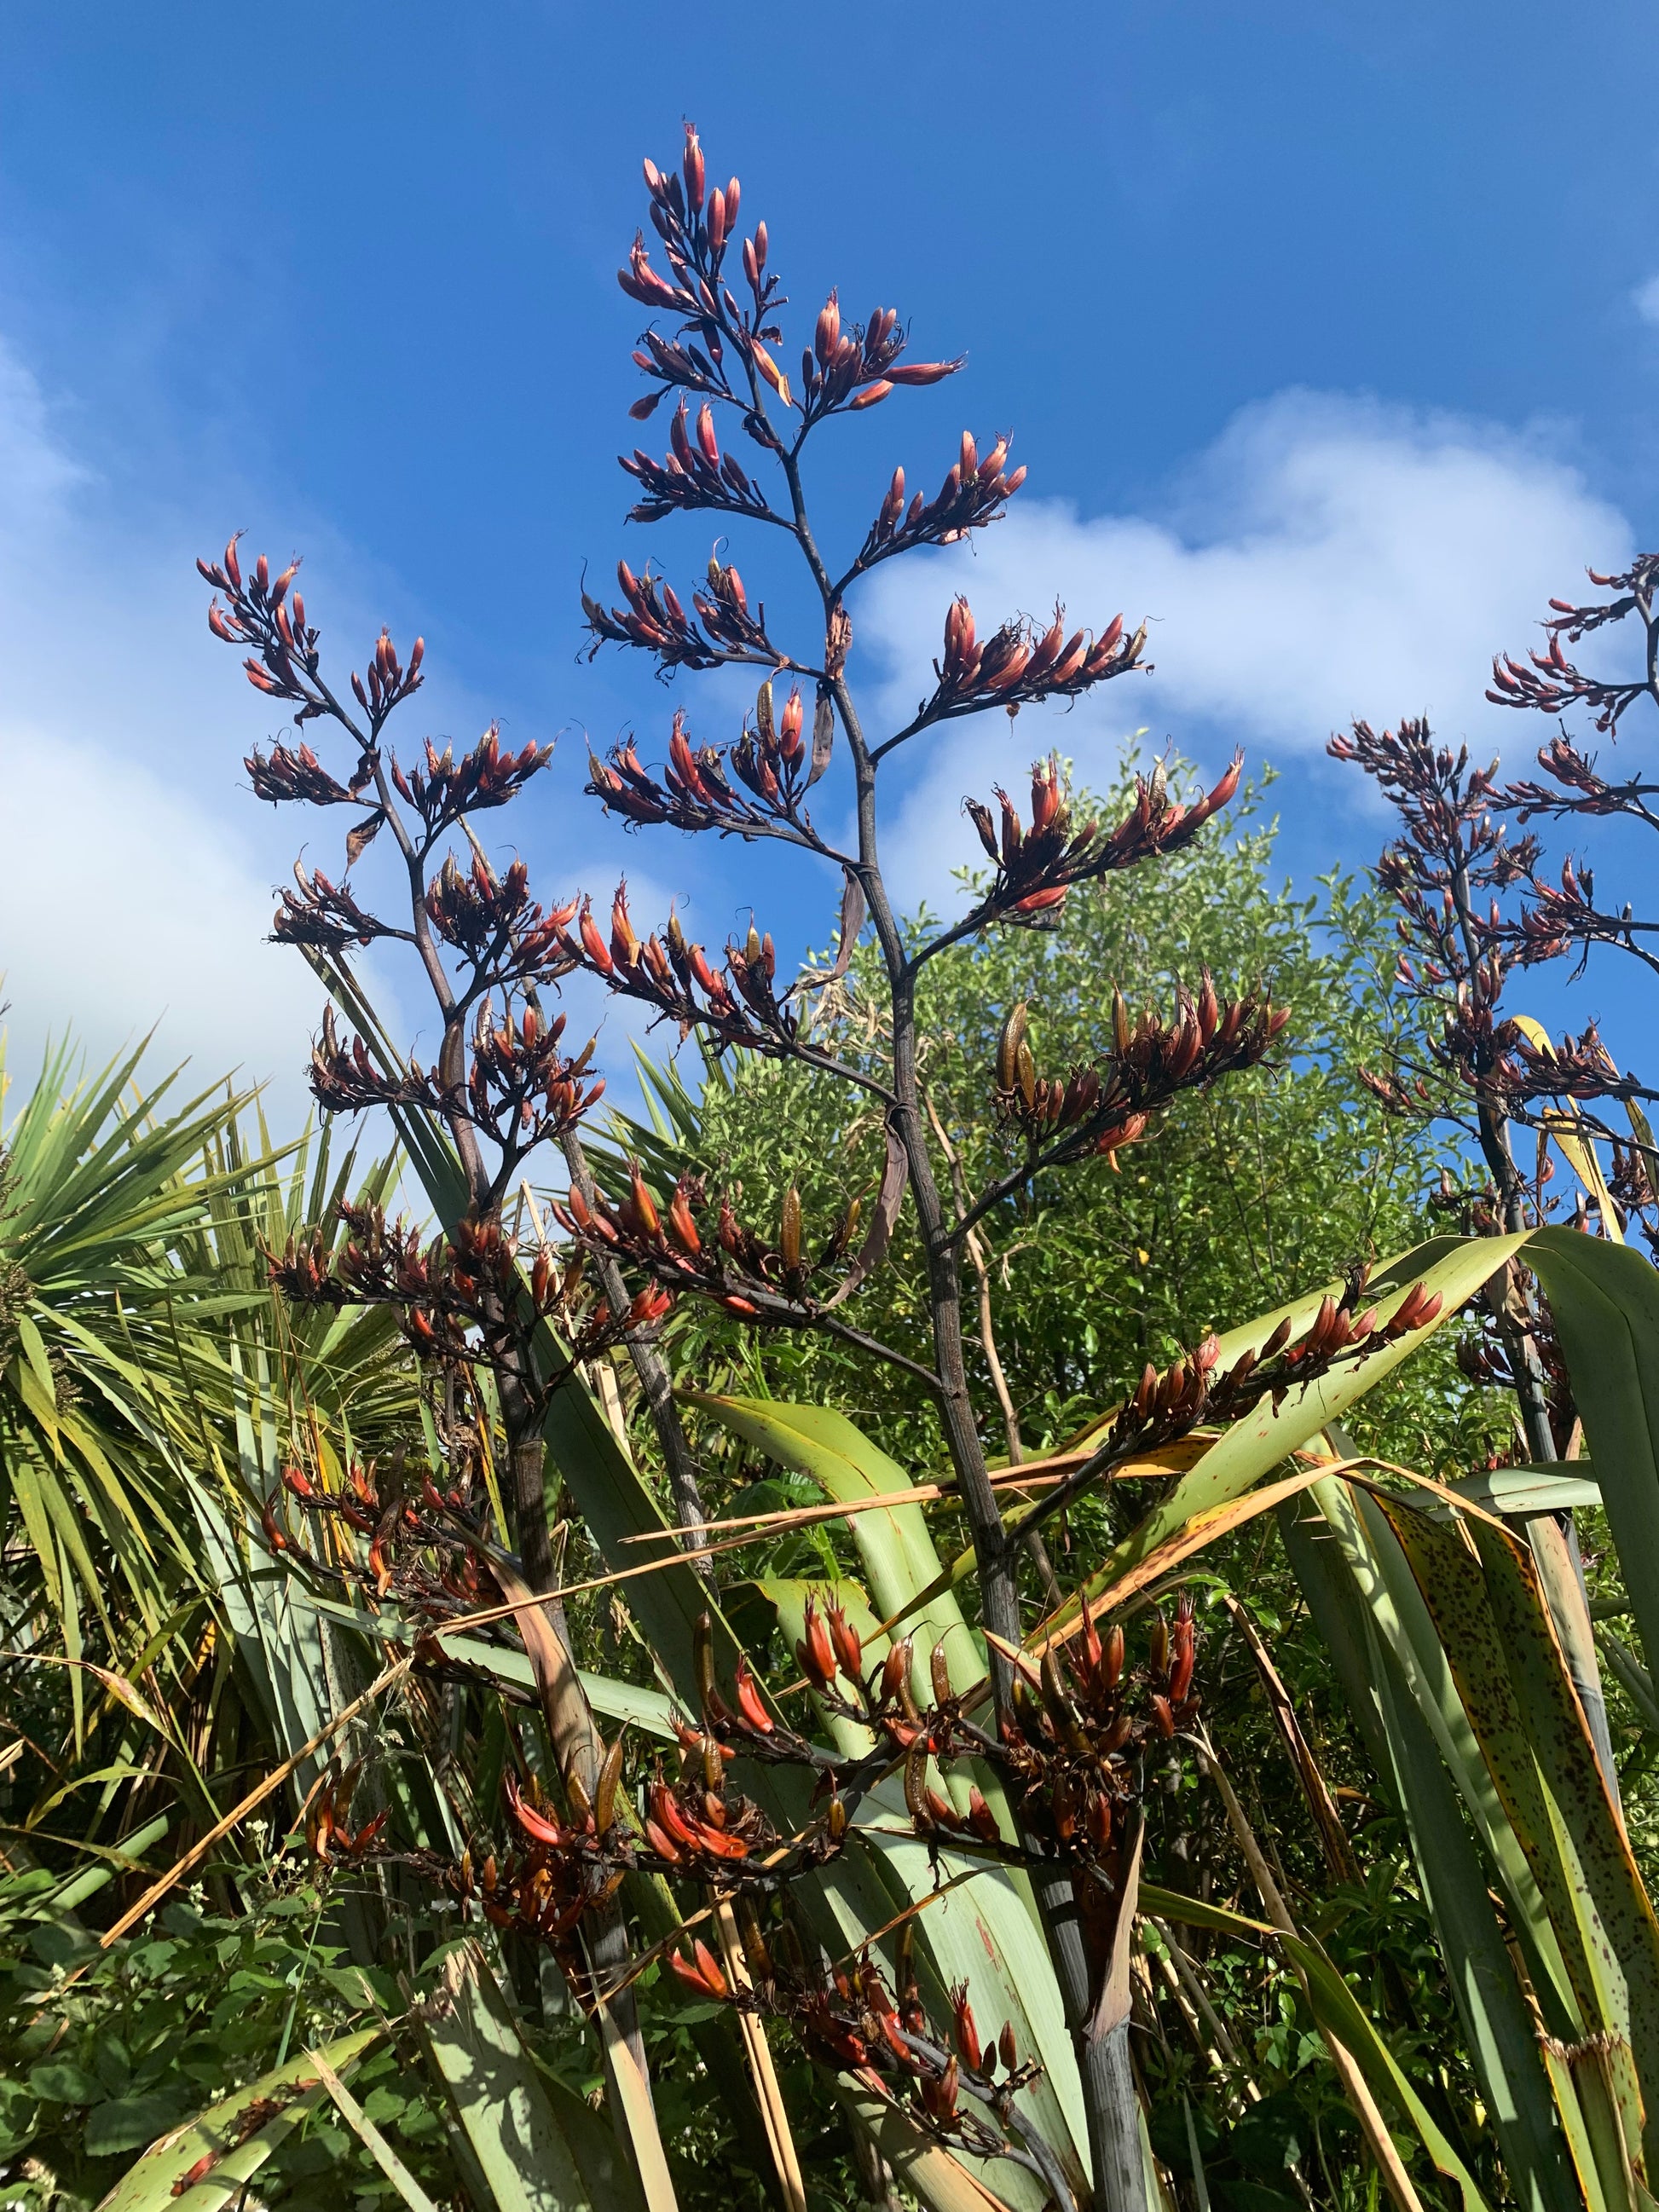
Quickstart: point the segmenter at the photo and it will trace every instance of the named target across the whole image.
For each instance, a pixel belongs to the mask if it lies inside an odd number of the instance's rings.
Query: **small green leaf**
[[[27,2077],[31,2091],[40,2100],[75,2106],[91,2105],[99,2101],[103,2094],[94,2078],[76,2064],[62,2061],[43,2063],[33,2068]]]
[[[161,2091],[109,2100],[93,2108],[86,2122],[85,2148],[89,2156],[100,2157],[145,2147],[188,2115],[192,2100],[187,2093]]]

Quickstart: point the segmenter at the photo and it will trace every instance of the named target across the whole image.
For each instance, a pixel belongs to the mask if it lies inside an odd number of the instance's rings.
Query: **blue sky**
[[[68,1018],[99,1047],[152,1021],[206,1073],[238,1060],[293,1112],[315,988],[260,936],[299,830],[242,789],[240,754],[276,726],[207,635],[190,559],[240,526],[276,555],[306,551],[307,601],[348,664],[379,629],[426,633],[432,679],[410,726],[469,739],[494,714],[515,742],[559,736],[558,764],[519,831],[541,883],[607,891],[626,865],[642,917],[681,897],[698,934],[719,939],[756,905],[787,944],[825,935],[835,896],[791,869],[664,836],[628,841],[579,794],[586,750],[632,726],[655,758],[679,697],[706,738],[735,734],[738,694],[691,683],[666,696],[624,658],[580,661],[579,575],[651,555],[684,578],[708,557],[705,519],[623,531],[635,309],[613,274],[643,213],[640,155],[671,159],[689,115],[718,175],[742,175],[745,224],[764,214],[802,337],[832,281],[851,314],[896,305],[921,356],[967,351],[967,373],[825,434],[820,506],[830,529],[860,537],[896,459],[929,485],[948,467],[960,428],[1013,431],[1030,477],[1012,520],[969,555],[894,566],[854,608],[860,674],[876,702],[913,701],[951,590],[968,588],[982,623],[1065,595],[1079,621],[1151,615],[1158,676],[1074,713],[947,740],[898,793],[890,854],[908,895],[943,897],[964,845],[956,804],[1054,741],[1101,775],[1137,726],[1218,767],[1236,738],[1283,769],[1284,858],[1300,877],[1374,853],[1383,825],[1322,746],[1342,720],[1428,710],[1444,733],[1523,759],[1544,732],[1480,703],[1490,652],[1524,642],[1547,593],[1651,540],[1658,482],[1659,250],[1653,235],[1659,55],[1648,13],[1614,0],[1576,21],[1534,5],[1052,7],[1040,14],[979,5],[825,10],[295,6],[266,15],[11,0],[0,81],[0,764],[7,791],[0,929],[15,1039],[28,1052]],[[750,588],[789,608],[775,547],[737,547]],[[335,866],[333,824],[316,826],[313,857]]]

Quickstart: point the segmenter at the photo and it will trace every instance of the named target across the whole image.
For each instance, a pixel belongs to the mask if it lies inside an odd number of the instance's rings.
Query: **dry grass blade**
[[[738,2023],[757,2102],[775,2164],[785,2212],[807,2212],[805,2188],[787,2108],[763,2022],[750,2012],[739,2012]],[[716,1909],[716,1921],[726,1972],[733,1986],[743,1991],[751,1984],[731,1904],[723,1899]]]
[[[306,2054],[338,2111],[412,2212],[439,2212],[434,2200],[423,2191],[384,2136],[321,2053],[311,2049]]]
[[[1223,1601],[1249,1650],[1266,1692],[1273,1720],[1297,1776],[1319,1833],[1329,1870],[1337,1881],[1358,1884],[1361,1872],[1334,1797],[1299,1723],[1291,1696],[1244,1606],[1230,1592]]]
[[[1379,2108],[1352,2053],[1322,2025],[1322,2034],[1383,2180],[1401,2212],[1425,2212]],[[1230,1780],[1207,1738],[1200,1738],[1204,1770],[1218,1788],[1229,1824],[1270,1919],[1283,1934],[1294,1936],[1297,1932],[1274,1876]]]
[[[355,1700],[280,1765],[216,1823],[99,1937],[100,1948],[106,1949],[149,1912],[156,1902],[205,1857],[212,1847],[277,1790],[296,1769],[408,1672],[413,1662],[411,1654],[398,1660],[386,1670]],[[81,1967],[68,1978],[72,1980],[85,1968]]]

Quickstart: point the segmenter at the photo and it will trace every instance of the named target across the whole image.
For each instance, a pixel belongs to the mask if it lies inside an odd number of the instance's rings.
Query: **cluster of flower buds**
[[[565,953],[621,994],[636,999],[679,1025],[682,1036],[702,1026],[722,1043],[776,1057],[788,1054],[799,1026],[796,1016],[775,990],[776,955],[772,939],[751,925],[744,943],[727,941],[724,974],[712,968],[701,946],[690,942],[672,912],[664,937],[639,938],[631,923],[624,883],[613,897],[608,943],[593,915],[590,901],[583,900],[575,937],[564,936]]]
[[[216,599],[209,609],[209,626],[216,636],[227,643],[251,648],[243,664],[250,684],[265,695],[295,706],[297,723],[325,715],[345,719],[319,677],[319,631],[307,623],[303,597],[294,586],[300,563],[297,558],[273,579],[266,556],[259,555],[250,574],[244,576],[234,536],[218,563],[198,559],[198,574],[228,602],[223,608]],[[386,631],[383,630],[370,660],[366,679],[352,673],[352,690],[369,718],[368,745],[372,748],[392,710],[421,685],[424,641],[417,637],[404,666]]]
[[[701,1177],[682,1176],[666,1205],[660,1204],[634,1161],[628,1189],[614,1206],[598,1192],[591,1206],[574,1186],[565,1203],[554,1205],[555,1218],[581,1249],[625,1258],[667,1291],[695,1290],[734,1316],[747,1321],[783,1322],[803,1320],[823,1310],[811,1288],[819,1279],[836,1276],[857,1236],[863,1208],[858,1197],[849,1202],[815,1254],[806,1247],[799,1193],[792,1185],[782,1199],[775,1242],[759,1235],[739,1220],[728,1193],[710,1210]]]
[[[711,405],[705,400],[699,410],[693,432],[687,432],[688,406],[683,399],[670,423],[670,452],[660,462],[637,447],[631,457],[621,457],[621,467],[639,482],[645,495],[629,511],[628,520],[647,524],[678,511],[707,508],[769,518],[772,511],[764,493],[731,453],[721,452]]]
[[[907,1919],[900,1934],[890,1986],[866,1949],[854,1960],[827,1965],[783,1909],[769,1928],[746,1898],[735,1915],[748,1986],[739,1987],[708,1944],[694,1936],[690,1951],[670,1954],[670,1964],[683,1985],[697,1998],[788,2019],[811,2056],[822,2066],[854,2075],[866,2093],[906,2103],[913,2120],[933,2139],[982,2159],[1010,2154],[1010,2136],[1028,2148],[1024,2161],[1040,2173],[1059,2171],[1053,2160],[1030,2156],[1039,2146],[1015,2110],[1015,2098],[1041,2071],[1036,2063],[1021,2062],[1012,2022],[994,2038],[982,2038],[963,1984],[950,1993],[951,2024],[943,2033],[929,2020],[916,1978],[913,1929]]]
[[[817,317],[811,346],[803,351],[799,396],[770,348],[782,345],[782,331],[772,318],[781,301],[776,276],[768,271],[769,243],[764,222],[742,241],[740,258],[750,304],[742,307],[722,273],[728,250],[737,236],[741,200],[738,180],[709,190],[701,142],[689,124],[678,171],[643,164],[653,228],[661,240],[671,275],[665,278],[652,267],[642,234],[637,234],[619,285],[638,304],[678,319],[679,334],[670,340],[650,330],[642,335],[634,361],[657,386],[629,410],[635,419],[647,418],[670,390],[697,392],[740,406],[750,434],[765,446],[778,444],[759,406],[763,386],[809,424],[836,411],[862,410],[885,398],[896,386],[934,384],[963,366],[960,361],[914,363],[901,360],[907,340],[896,312],[878,307],[864,325],[844,325],[834,291]],[[742,366],[736,383],[727,365],[728,348]]]
[[[1583,1102],[1641,1098],[1648,1095],[1638,1079],[1620,1073],[1592,1018],[1578,1038],[1565,1034],[1557,1043],[1535,1041],[1512,1024],[1504,1024],[1498,1036],[1504,1052],[1499,1073],[1518,1100],[1565,1097]]]
[[[900,360],[907,341],[896,311],[877,307],[866,324],[843,325],[837,289],[832,289],[816,321],[812,345],[801,355],[801,410],[809,424],[842,409],[859,412],[885,399],[896,386],[933,386],[963,367],[963,356],[947,362],[906,362]]]
[[[491,1138],[507,1152],[520,1158],[545,1139],[557,1139],[576,1126],[604,1092],[604,1078],[585,1080],[594,1045],[592,1040],[573,1059],[559,1048],[566,1017],[547,1023],[529,1006],[497,1021],[489,995],[479,1002],[468,1067],[462,1079],[451,1080],[439,1065],[425,1070],[413,1060],[404,1069],[382,1068],[361,1037],[341,1040],[331,1009],[325,1009],[322,1035],[313,1048],[309,1082],[319,1105],[330,1112],[356,1113],[377,1106],[418,1109],[448,1119],[460,1118]]]
[[[1564,817],[1573,814],[1603,817],[1623,812],[1643,813],[1644,802],[1659,793],[1659,786],[1636,775],[1616,785],[1600,775],[1596,757],[1583,754],[1565,735],[1558,735],[1538,751],[1536,758],[1551,780],[1548,785],[1531,781],[1507,784],[1499,802],[1523,822],[1540,817]]]
[[[672,1295],[658,1284],[645,1285],[623,1314],[614,1314],[605,1297],[587,1305],[581,1254],[562,1262],[544,1245],[526,1264],[516,1242],[496,1221],[465,1217],[450,1234],[427,1242],[403,1219],[389,1222],[376,1205],[340,1206],[343,1238],[331,1247],[319,1231],[289,1239],[283,1253],[268,1255],[272,1284],[295,1303],[316,1305],[382,1305],[394,1310],[405,1336],[422,1358],[464,1365],[481,1346],[486,1352],[544,1322],[552,1322],[568,1345],[568,1355],[546,1375],[545,1395],[562,1382],[575,1361],[592,1358],[635,1331],[653,1327],[670,1309]]]
[[[1228,1367],[1221,1368],[1219,1342],[1212,1334],[1163,1371],[1148,1361],[1134,1390],[1119,1410],[1087,1465],[1071,1479],[1075,1485],[1121,1460],[1188,1436],[1202,1424],[1236,1420],[1268,1395],[1277,1404],[1291,1389],[1312,1382],[1339,1365],[1362,1360],[1433,1322],[1442,1312],[1442,1297],[1419,1283],[1411,1285],[1385,1321],[1377,1302],[1364,1303],[1370,1269],[1363,1266],[1349,1276],[1340,1295],[1327,1294],[1306,1329],[1297,1334],[1288,1318],[1280,1322],[1259,1349],[1243,1351]]]
[[[521,1788],[510,1771],[503,1777],[502,1793],[514,1837],[514,1846],[499,1860],[492,1850],[479,1862],[470,1850],[452,1876],[450,1887],[463,1901],[476,1899],[487,1920],[499,1929],[511,1929],[551,1948],[575,1987],[583,1984],[584,1972],[575,1936],[578,1924],[588,1912],[609,1904],[628,1872],[629,1826],[619,1816],[625,1738],[620,1735],[604,1756],[592,1795],[574,1771],[565,1776],[566,1814],[561,1819],[533,1778]]]
[[[1191,1598],[1183,1592],[1177,1600],[1174,1628],[1160,1612],[1152,1616],[1144,1665],[1130,1668],[1124,1630],[1114,1622],[1100,1632],[1085,1593],[1073,1632],[1045,1644],[1038,1659],[1015,1653],[1012,1697],[1001,1717],[1000,1732],[1025,1829],[1045,1838],[1058,1855],[1086,1862],[1109,1886],[1117,1872],[1116,1854],[1127,1819],[1140,1799],[1145,1756],[1153,1742],[1170,1740],[1195,1716],[1200,1701],[1194,1687],[1197,1636]]]
[[[1146,640],[1146,624],[1127,638],[1121,614],[1096,638],[1085,629],[1067,634],[1062,607],[1045,631],[1022,618],[1004,623],[987,639],[980,639],[969,601],[958,596],[945,616],[943,656],[933,663],[938,682],[932,697],[920,705],[913,728],[1000,705],[1014,714],[1021,705],[1058,697],[1075,697],[1100,683],[1139,666]],[[973,442],[964,434],[965,451]]]
[[[1543,624],[1550,637],[1546,648],[1530,652],[1524,661],[1507,653],[1494,659],[1492,684],[1485,696],[1492,703],[1557,714],[1575,705],[1591,709],[1597,730],[1613,735],[1624,714],[1641,696],[1658,697],[1651,673],[1632,681],[1608,682],[1581,672],[1563,653],[1562,640],[1576,643],[1587,635],[1637,614],[1647,633],[1647,669],[1654,666],[1653,648],[1659,641],[1659,620],[1654,608],[1655,587],[1659,585],[1659,554],[1641,556],[1628,571],[1606,575],[1589,570],[1591,582],[1614,597],[1584,606],[1552,599],[1553,617]]]
[[[309,872],[297,860],[294,869],[296,890],[282,891],[272,924],[272,941],[339,953],[354,945],[366,945],[376,939],[410,939],[411,933],[392,927],[360,906],[346,884],[336,884],[320,870]]]
[[[324,767],[310,744],[302,742],[296,746],[274,744],[267,755],[256,750],[244,760],[256,798],[273,803],[302,803],[322,805],[357,803],[372,776],[372,768],[362,762],[349,785],[343,785]]]
[[[1145,1137],[1155,1115],[1184,1091],[1205,1087],[1224,1074],[1258,1065],[1290,1019],[1290,1009],[1273,1007],[1266,997],[1252,993],[1224,1005],[1206,968],[1197,995],[1178,985],[1174,1021],[1166,1024],[1148,1009],[1133,1022],[1121,989],[1112,998],[1114,1052],[1101,1069],[1074,1069],[1065,1080],[1039,1076],[1030,1043],[1027,1009],[1022,1001],[1011,1011],[1000,1034],[995,1067],[995,1100],[1001,1116],[1021,1129],[1033,1149],[1058,1138],[1053,1162],[1112,1153]]]
[[[971,434],[963,433],[960,453],[932,500],[918,489],[906,503],[906,478],[902,466],[896,468],[885,495],[860,550],[854,573],[864,573],[883,560],[917,546],[950,544],[996,520],[1027,477],[1024,466],[1007,469],[1008,436],[999,438],[981,459]]]
[[[564,934],[578,908],[574,900],[544,911],[530,896],[528,869],[521,860],[512,862],[504,875],[498,875],[481,854],[475,854],[470,867],[463,872],[450,855],[428,885],[423,902],[425,914],[440,937],[479,970],[487,965],[498,984],[518,980],[551,984],[568,970],[569,963],[564,952]]]
[[[1334,738],[1327,750],[1368,774],[1401,814],[1405,832],[1381,854],[1377,880],[1401,908],[1395,925],[1401,942],[1395,980],[1408,998],[1438,1012],[1441,1033],[1428,1044],[1432,1058],[1475,1091],[1484,1111],[1498,1103],[1494,1085],[1502,1054],[1500,1007],[1509,966],[1505,927],[1495,899],[1476,906],[1476,890],[1504,886],[1528,872],[1537,858],[1535,840],[1512,848],[1492,812],[1504,803],[1497,784],[1498,763],[1473,768],[1467,748],[1436,747],[1427,721],[1406,719],[1395,732],[1356,721],[1350,735]],[[1411,1073],[1391,1072],[1371,1079],[1370,1087],[1395,1110],[1408,1110],[1418,1085]]]
[[[997,872],[966,925],[976,927],[994,920],[1027,927],[1053,927],[1072,885],[1183,849],[1237,793],[1243,757],[1237,755],[1212,789],[1189,805],[1172,799],[1161,762],[1150,777],[1137,777],[1135,802],[1123,819],[1109,830],[1093,819],[1075,825],[1061,782],[1058,758],[1052,755],[1032,764],[1030,825],[1026,827],[1005,790],[995,787],[1000,822],[988,805],[970,797],[963,803]]]
[[[314,1856],[325,1863],[332,1860],[361,1861],[370,1853],[390,1820],[389,1808],[374,1814],[354,1832],[349,1825],[352,1801],[364,1764],[359,1759],[343,1771],[331,1767],[308,1799],[305,1810],[304,1828],[307,1846]]]
[[[452,745],[440,755],[429,738],[424,741],[424,765],[405,769],[392,757],[391,779],[398,793],[414,808],[424,824],[428,848],[439,836],[471,813],[503,806],[516,798],[532,777],[548,765],[553,756],[553,745],[529,743],[518,754],[501,747],[497,726],[492,724],[477,744],[457,758]]]
[[[445,1490],[422,1471],[417,1475],[401,1454],[386,1469],[353,1459],[337,1486],[314,1479],[295,1464],[284,1468],[281,1485],[262,1504],[261,1519],[268,1550],[298,1560],[318,1580],[358,1587],[371,1604],[393,1602],[404,1613],[437,1620],[477,1609],[485,1585],[467,1536],[479,1521],[472,1471],[463,1451]],[[297,1534],[287,1510],[289,1502],[319,1527],[331,1526],[331,1540],[311,1547]],[[352,1539],[360,1536],[368,1540],[360,1548]]]
[[[1397,1117],[1419,1119],[1433,1109],[1433,1099],[1428,1085],[1421,1076],[1403,1078],[1389,1070],[1373,1070],[1362,1066],[1356,1070],[1360,1083],[1379,1101],[1386,1113]]]
[[[1491,940],[1511,946],[1516,963],[1523,968],[1553,960],[1573,946],[1579,947],[1582,959],[1594,943],[1625,943],[1637,926],[1628,904],[1619,915],[1598,913],[1595,905],[1593,871],[1589,867],[1576,868],[1570,855],[1562,861],[1559,884],[1551,884],[1533,873],[1528,880],[1532,900],[1512,922],[1492,915],[1486,929]]]
[[[632,823],[668,824],[686,830],[719,830],[748,836],[769,821],[786,822],[811,835],[810,819],[800,812],[801,801],[828,760],[827,714],[815,714],[814,744],[808,752],[802,695],[795,686],[780,709],[769,678],[759,689],[753,722],[731,748],[692,747],[683,708],[675,712],[670,739],[669,757],[659,778],[645,770],[631,739],[612,749],[608,763],[591,755],[588,792]]]
[[[588,631],[593,641],[589,659],[607,641],[635,647],[653,653],[664,673],[678,667],[703,672],[733,661],[787,665],[787,657],[771,644],[765,629],[763,605],[751,614],[738,572],[711,558],[707,586],[694,593],[694,609],[702,629],[689,616],[672,586],[648,572],[637,578],[625,562],[618,563],[617,578],[624,605],[609,607],[584,590],[581,596]]]

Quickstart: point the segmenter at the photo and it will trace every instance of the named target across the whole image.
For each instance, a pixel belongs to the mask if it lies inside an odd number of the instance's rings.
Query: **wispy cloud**
[[[129,514],[56,430],[46,398],[25,363],[0,345],[0,769],[6,799],[0,841],[0,947],[14,1068],[23,1080],[46,1039],[71,1030],[96,1060],[156,1027],[155,1071],[188,1057],[192,1079],[204,1085],[237,1068],[245,1082],[272,1080],[271,1110],[290,1126],[304,1109],[300,1072],[317,1012],[318,988],[297,964],[267,946],[276,852],[260,842],[257,810],[233,805],[240,758],[231,669],[204,650],[201,592],[193,589],[185,518]]]
[[[1659,274],[1655,274],[1636,287],[1632,295],[1632,301],[1641,320],[1651,325],[1659,326]]]
[[[1277,761],[1319,753],[1331,732],[1358,714],[1382,720],[1425,712],[1445,735],[1496,750],[1532,738],[1482,698],[1493,652],[1532,638],[1546,599],[1576,582],[1588,562],[1613,566],[1630,549],[1630,526],[1541,440],[1456,416],[1418,414],[1364,399],[1292,391],[1243,412],[1178,483],[1160,514],[1085,517],[1060,501],[1022,503],[972,545],[878,570],[855,617],[860,645],[875,655],[890,712],[902,720],[927,688],[950,593],[967,592],[982,630],[1016,611],[1044,614],[1059,598],[1079,621],[1150,617],[1152,676],[1121,679],[1068,714],[1024,714],[1012,730],[1000,715],[941,732],[904,799],[894,847],[908,896],[943,895],[959,841],[939,834],[962,793],[1017,775],[1036,750],[1056,744],[1095,778],[1108,773],[1127,734],[1144,726],[1213,765],[1239,739]]]
[[[263,1085],[274,1130],[295,1131],[312,1109],[303,1073],[324,1000],[320,988],[295,953],[268,943],[276,883],[286,881],[297,848],[337,879],[344,868],[339,817],[256,805],[247,790],[243,755],[283,730],[284,714],[241,682],[235,656],[209,637],[194,555],[221,544],[229,520],[265,519],[272,552],[307,544],[307,596],[337,668],[362,658],[387,609],[396,627],[407,589],[280,487],[250,487],[204,465],[168,500],[104,480],[72,450],[37,379],[0,343],[0,983],[14,1071],[26,1083],[47,1040],[71,1030],[97,1062],[154,1029],[155,1071],[189,1060],[189,1081],[205,1086],[231,1073]],[[516,828],[540,844],[536,871],[556,890],[585,870],[608,889],[623,859],[641,921],[659,921],[676,885],[637,865],[651,857],[580,810],[581,834],[545,800]],[[624,1106],[638,1099],[630,1040],[646,1034],[642,1012],[574,977],[565,1006],[573,1044],[596,1030],[611,1097]],[[440,652],[398,741],[406,750],[429,728],[467,743],[489,715]],[[368,967],[374,997],[393,1033],[434,1052],[434,1018],[419,981],[388,958]],[[382,838],[353,875],[368,902],[406,895],[396,855]]]

